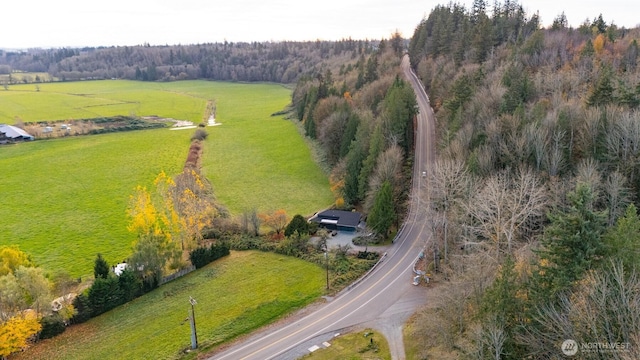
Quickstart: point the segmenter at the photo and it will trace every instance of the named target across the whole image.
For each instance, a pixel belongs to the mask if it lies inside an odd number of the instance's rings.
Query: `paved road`
[[[417,79],[409,69],[408,57],[404,56],[402,65],[405,75],[415,89],[420,110],[417,123],[416,159],[413,171],[412,198],[409,214],[393,245],[378,265],[361,281],[341,293],[335,298],[305,316],[259,332],[246,340],[214,355],[210,360],[265,359],[294,359],[305,353],[307,348],[313,344],[318,345],[344,329],[360,324],[369,323],[381,318],[393,318],[394,309],[407,308],[405,298],[425,299],[423,288],[412,286],[412,268],[427,239],[427,234],[424,224],[424,213],[418,210],[425,191],[423,171],[428,171],[427,165],[434,160],[435,155],[433,115],[426,95]],[[394,359],[404,359],[404,348],[395,350]],[[415,302],[408,309],[415,309]]]

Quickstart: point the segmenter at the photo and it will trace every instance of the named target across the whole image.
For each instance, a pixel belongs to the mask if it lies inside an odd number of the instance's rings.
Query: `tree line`
[[[485,1],[476,0],[470,10],[455,4],[438,7],[418,25],[409,46],[412,64],[430,96],[437,118],[438,162],[429,172],[430,197],[424,208],[434,237],[429,253],[437,257],[428,270],[447,283],[439,296],[440,307],[426,311],[418,322],[422,330],[432,334],[422,349],[424,358],[443,350],[461,357],[493,359],[552,358],[562,356],[561,342],[570,338],[581,344],[609,342],[626,346],[625,350],[604,354],[598,351],[581,352],[580,358],[637,358],[639,328],[636,321],[640,312],[636,249],[640,243],[637,208],[640,197],[637,155],[639,114],[638,105],[640,78],[637,68],[637,29],[622,29],[597,16],[575,29],[567,26],[566,14],[561,13],[547,30],[540,27],[537,15],[528,17],[520,5],[510,1],[494,3],[491,15]]]
[[[339,57],[350,58],[370,53],[377,42],[365,40],[344,39],[339,41],[287,42],[269,42],[237,43],[229,42],[188,45],[103,47],[75,49],[31,49],[23,51],[0,51],[0,71],[8,72],[15,71],[46,72],[62,81],[89,79],[125,79],[147,81],[167,81],[191,79],[204,79],[234,81],[264,81],[282,83],[294,83],[300,75],[318,70],[325,59]]]
[[[347,62],[340,62],[320,72],[300,78],[292,95],[292,104],[302,132],[316,145],[317,156],[330,174],[330,182],[335,195],[337,208],[351,209],[356,208],[368,215],[368,225],[382,238],[387,238],[393,226],[397,225],[406,206],[410,173],[408,165],[412,158],[414,142],[414,117],[417,112],[417,103],[411,87],[402,77],[399,66],[405,42],[397,32],[388,40],[381,41],[374,52],[367,56],[363,54]]]

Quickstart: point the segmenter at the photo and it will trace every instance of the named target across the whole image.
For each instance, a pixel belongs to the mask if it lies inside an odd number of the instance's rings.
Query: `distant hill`
[[[348,59],[373,50],[378,41],[348,40],[333,42],[324,41],[306,42],[218,43],[191,45],[161,46],[130,46],[74,49],[70,48],[54,49],[0,50],[0,74],[12,71],[45,72],[60,80],[105,79],[112,78],[151,81],[167,81],[191,79],[205,79],[231,81],[262,81],[282,83],[295,83],[301,74],[308,74],[318,70],[323,66],[322,62],[330,58],[341,57]]]

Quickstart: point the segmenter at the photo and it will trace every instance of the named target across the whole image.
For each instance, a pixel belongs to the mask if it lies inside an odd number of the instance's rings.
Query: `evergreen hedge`
[[[229,255],[230,251],[229,245],[225,243],[220,243],[216,244],[213,244],[208,248],[205,247],[197,248],[191,251],[189,256],[192,264],[198,269],[222,257]]]

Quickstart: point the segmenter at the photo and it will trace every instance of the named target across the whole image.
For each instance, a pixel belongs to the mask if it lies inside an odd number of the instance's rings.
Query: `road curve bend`
[[[433,112],[430,106],[428,98],[418,79],[409,67],[409,57],[405,55],[402,61],[402,68],[407,79],[415,91],[419,110],[417,117],[415,159],[413,171],[411,202],[407,218],[387,254],[367,276],[332,300],[320,306],[314,311],[302,317],[283,322],[279,325],[258,331],[253,335],[213,355],[209,360],[237,360],[294,359],[300,355],[300,349],[314,339],[329,336],[352,326],[376,320],[388,309],[410,293],[421,290],[411,285],[413,266],[428,237],[424,224],[424,211],[420,211],[420,203],[424,204],[427,188],[425,182],[428,177],[422,176],[423,172],[429,172],[429,166],[435,159],[435,128]],[[395,359],[404,359],[403,350],[401,354],[392,354]]]

